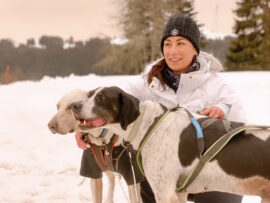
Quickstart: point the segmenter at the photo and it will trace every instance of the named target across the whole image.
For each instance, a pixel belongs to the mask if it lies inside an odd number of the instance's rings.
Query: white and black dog
[[[234,193],[244,195],[256,195],[261,196],[263,203],[270,202],[270,130],[247,130],[235,136],[203,169],[196,179],[188,186],[184,192],[176,193],[178,179],[181,175],[189,173],[197,162],[199,158],[196,141],[196,132],[185,110],[179,108],[179,110],[169,113],[165,119],[159,125],[152,135],[144,145],[141,151],[142,163],[146,177],[150,184],[155,196],[157,202],[167,203],[170,202],[185,202],[188,193],[196,193],[210,191],[220,191]],[[80,120],[79,128],[83,131],[89,131],[96,128],[107,128],[125,139],[128,137],[136,123],[140,121],[135,138],[130,142],[137,151],[147,131],[157,117],[164,113],[164,107],[160,104],[149,101],[141,102],[136,98],[126,93],[122,90],[116,87],[103,87],[90,91],[86,100],[72,103],[72,109],[77,119]],[[227,132],[222,120],[217,120],[204,130],[205,148],[207,149],[219,138]],[[192,115],[199,121],[207,119],[207,117],[195,114]],[[244,123],[229,122],[234,127],[245,125]]]
[[[93,149],[85,151],[85,153],[89,153],[88,161],[93,160],[88,167],[96,168],[97,173],[105,172],[108,178],[108,189],[106,201],[102,201],[102,178],[95,179],[91,179],[90,183],[93,203],[99,203],[104,202],[109,203],[113,203],[113,196],[115,183],[113,174],[110,167],[99,167],[98,161],[95,162],[94,159],[93,150],[97,148],[100,149],[104,142],[107,143],[111,142],[111,138],[114,134],[110,131],[108,132],[106,137],[101,138],[99,137],[103,129],[96,129],[91,131],[91,134],[88,134],[87,140],[89,141]],[[80,89],[76,89],[66,94],[61,98],[57,104],[57,110],[56,114],[52,117],[48,124],[48,128],[54,133],[65,135],[74,131],[78,131],[78,123],[73,115],[71,108],[71,102],[79,101],[87,99],[88,92]],[[115,171],[119,173],[123,176],[125,180],[128,185],[129,197],[129,201],[132,203],[137,203],[139,198],[136,193],[135,187],[128,155],[126,152],[122,153],[124,149],[121,143],[120,137],[115,143],[113,150],[111,150],[111,155],[113,160],[112,164],[117,171]],[[136,175],[136,182],[138,183],[144,181],[145,178],[143,176],[140,172],[134,160],[134,170]],[[139,192],[139,184],[136,184],[137,190]],[[137,153],[133,151],[132,153],[135,155]],[[117,168],[116,165],[116,158],[117,160]]]

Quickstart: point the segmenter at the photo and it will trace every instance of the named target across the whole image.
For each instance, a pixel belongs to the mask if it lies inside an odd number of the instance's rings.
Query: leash
[[[134,183],[136,198],[136,202],[139,203],[140,201],[139,195],[138,192],[136,185],[136,178],[135,173],[134,166],[132,162],[132,154],[133,148],[131,144],[129,142],[127,145],[127,150],[129,158],[130,164],[131,166],[133,179]]]
[[[184,190],[194,181],[206,164],[214,158],[227,144],[234,136],[245,130],[253,128],[254,129],[258,128],[262,129],[266,129],[270,128],[270,126],[269,126],[268,126],[248,125],[250,126],[241,126],[231,130],[222,136],[213,144],[211,146],[200,158],[200,159],[195,165],[191,171],[189,172],[187,176],[181,175],[180,176],[177,183],[177,187],[176,192],[180,192]]]

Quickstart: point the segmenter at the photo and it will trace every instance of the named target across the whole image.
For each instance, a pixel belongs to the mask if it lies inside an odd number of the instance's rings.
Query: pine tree
[[[269,38],[269,21],[267,26],[266,24],[269,19],[269,0],[242,0],[237,3],[238,7],[235,11],[238,18],[235,23],[234,31],[237,36],[237,38],[231,42],[229,49],[229,53],[227,56],[227,60],[226,64],[229,70],[256,70],[269,69],[269,65],[265,67],[265,57],[268,58],[264,54],[266,49],[270,49],[267,38]],[[268,9],[268,14],[264,11]]]
[[[262,9],[262,17],[261,15],[262,21],[262,33],[263,39],[260,48],[261,55],[260,56],[261,66],[263,70],[270,70],[270,0],[263,0],[260,5]]]

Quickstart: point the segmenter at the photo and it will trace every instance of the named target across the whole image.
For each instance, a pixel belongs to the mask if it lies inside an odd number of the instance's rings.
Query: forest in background
[[[112,39],[108,38],[93,38],[86,41],[76,41],[71,37],[66,40],[56,36],[41,36],[37,42],[33,39],[28,39],[25,44],[15,45],[11,39],[0,39],[0,83],[7,83],[22,80],[39,80],[44,76],[67,76],[71,74],[82,75],[93,73],[101,75],[128,74],[137,74],[144,70],[145,65],[161,57],[160,42],[163,27],[170,16],[180,12],[195,19],[197,13],[194,9],[194,4],[193,0],[126,0],[122,10],[120,21],[124,34],[125,43],[119,44],[112,43]],[[201,42],[201,50],[211,53],[220,60],[226,70],[234,71],[241,70],[270,70],[270,0],[238,0],[238,8],[234,11],[237,16],[234,29],[236,37],[227,36],[223,39],[208,39],[202,35]]]

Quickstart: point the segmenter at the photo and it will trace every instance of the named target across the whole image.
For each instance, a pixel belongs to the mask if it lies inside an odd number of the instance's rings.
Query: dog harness
[[[93,154],[96,160],[97,164],[100,168],[103,171],[110,170],[114,172],[116,171],[116,170],[113,165],[113,157],[112,157],[114,146],[119,136],[114,134],[110,141],[110,143],[106,144],[107,143],[103,143],[103,146],[98,146],[91,143],[92,154]],[[101,136],[105,136],[107,132],[107,129],[104,129],[101,135]]]
[[[193,168],[187,175],[181,174],[177,182],[177,187],[176,192],[180,192],[185,190],[196,178],[199,174],[205,165],[215,157],[228,143],[234,136],[248,129],[257,129],[255,128],[264,129],[269,129],[270,126],[266,126],[252,125],[242,126],[232,129],[229,121],[223,120],[224,127],[227,132],[222,136],[213,144],[205,152],[204,144],[203,129],[204,129],[213,124],[217,119],[210,118],[202,122],[202,128],[201,126],[198,122],[187,109],[183,108],[188,115],[191,122],[196,130],[197,136],[197,142],[200,158]],[[157,117],[152,125],[148,130],[143,139],[140,146],[136,157],[139,168],[144,176],[143,165],[142,167],[141,152],[142,148],[149,139],[153,133],[170,112],[176,111],[178,109],[183,107],[175,107],[164,112],[161,116]]]
[[[137,163],[142,174],[145,176],[142,164],[141,151],[146,142],[147,142],[153,133],[162,122],[167,116],[170,112],[173,112],[177,110],[179,108],[177,107],[171,109],[167,109],[163,106],[161,105],[164,110],[165,110],[164,113],[157,117],[155,119],[153,123],[149,128],[140,144],[138,152],[136,157]]]
[[[189,175],[180,175],[179,179],[178,179],[176,192],[180,192],[185,190],[195,179],[206,164],[214,158],[228,143],[234,136],[245,130],[250,129],[266,129],[270,128],[270,126],[269,126],[247,125],[249,126],[241,126],[231,130],[219,138],[215,143],[211,145],[207,151],[200,156],[200,158],[192,169],[188,174]]]

